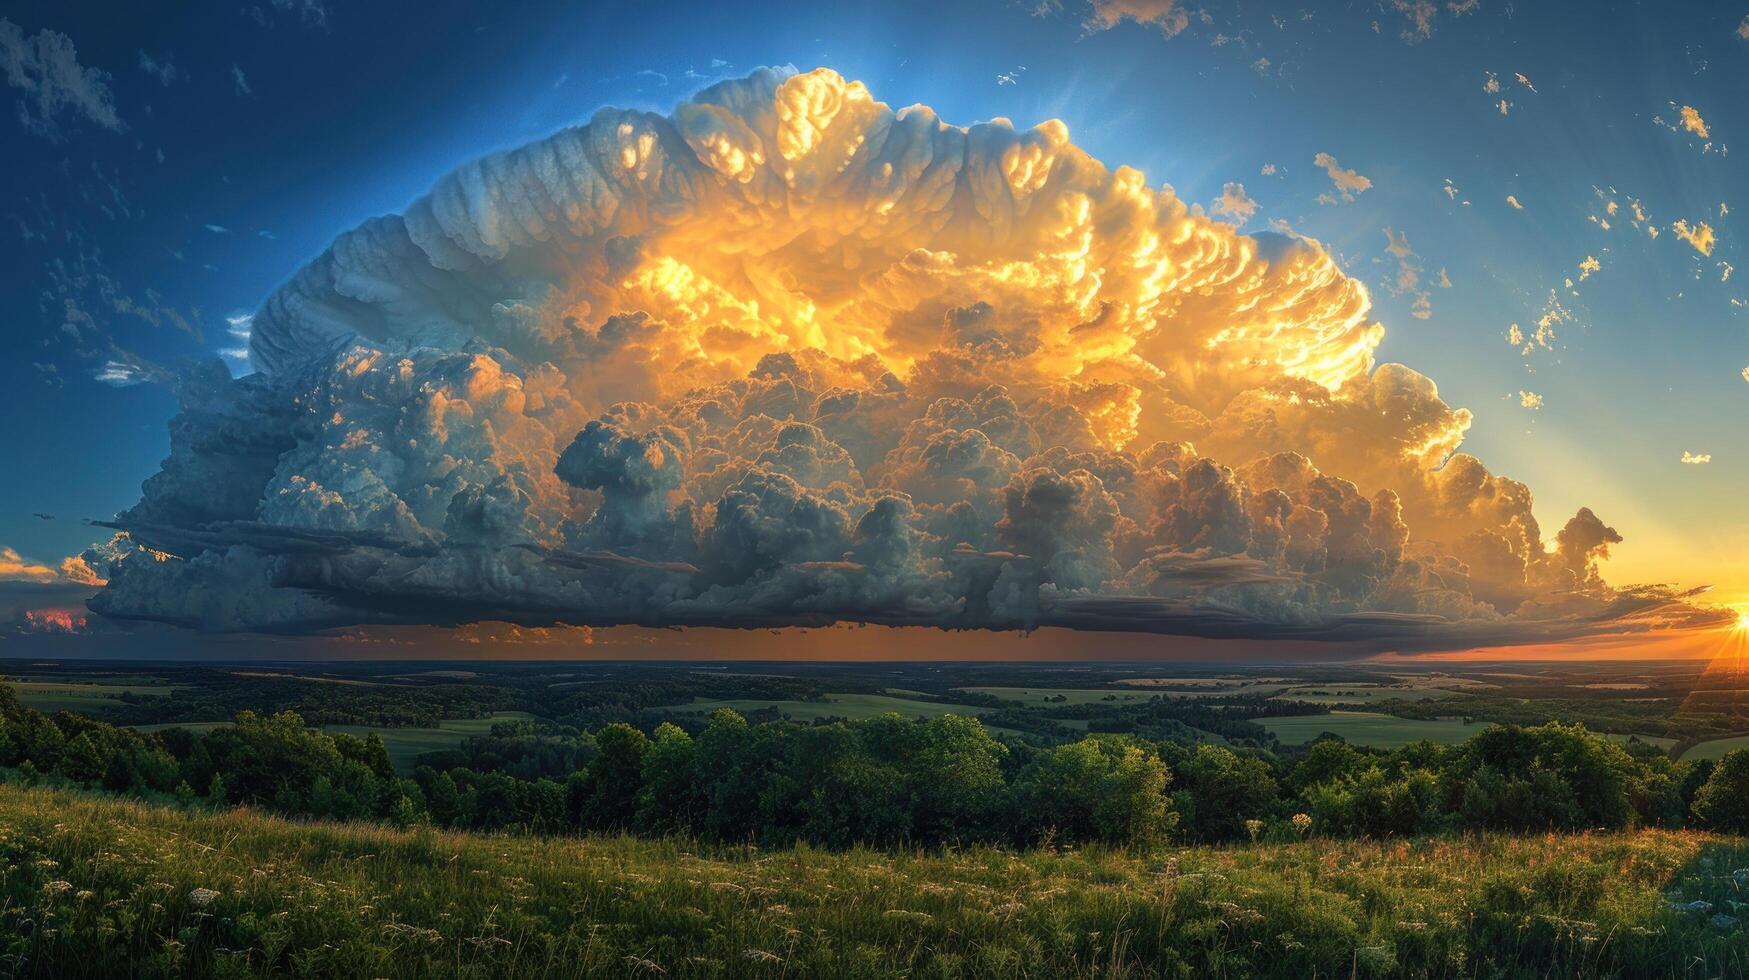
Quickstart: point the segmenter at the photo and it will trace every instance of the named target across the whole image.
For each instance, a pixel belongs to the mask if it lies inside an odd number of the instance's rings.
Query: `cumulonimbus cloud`
[[[708,88],[667,115],[604,108],[588,124],[464,166],[407,209],[348,231],[265,302],[251,325],[252,374],[233,381],[220,366],[185,379],[169,458],[117,524],[131,546],[88,557],[108,584],[91,604],[100,613],[222,630],[293,630],[380,621],[764,626],[852,621],[976,628],[1081,627],[1242,636],[1555,636],[1668,605],[1666,592],[1610,590],[1596,566],[1619,535],[1583,510],[1546,546],[1526,488],[1458,452],[1471,415],[1445,404],[1431,380],[1405,366],[1373,362],[1384,329],[1369,317],[1370,296],[1315,240],[1278,234],[1241,235],[1128,168],[1109,169],[1073,145],[1063,124],[949,126],[922,105],[896,111],[824,68],[805,74],[765,70]]]

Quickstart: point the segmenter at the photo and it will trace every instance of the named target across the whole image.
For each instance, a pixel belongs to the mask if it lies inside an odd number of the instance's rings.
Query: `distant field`
[[[1427,720],[1405,719],[1372,712],[1334,711],[1327,715],[1299,716],[1257,719],[1258,723],[1269,729],[1283,744],[1294,745],[1306,743],[1327,732],[1339,735],[1353,744],[1389,749],[1424,740],[1446,743],[1460,742],[1478,733],[1488,725],[1484,721],[1466,725],[1460,720]]]
[[[991,709],[962,705],[944,704],[874,694],[849,693],[826,695],[827,700],[822,702],[786,700],[744,699],[716,700],[696,700],[690,704],[671,706],[666,710],[693,713],[708,713],[720,708],[728,708],[743,713],[774,707],[782,714],[795,720],[804,721],[826,718],[867,719],[891,712],[914,718],[932,718],[947,714],[977,716]]]
[[[121,705],[118,695],[127,694],[149,696],[170,694],[180,688],[174,685],[152,684],[89,683],[7,679],[2,682],[12,688],[23,706],[49,713],[61,710],[85,712],[100,708]]]
[[[353,725],[323,725],[323,731],[349,734],[360,737],[375,733],[382,737],[391,760],[399,772],[410,773],[418,756],[425,753],[455,747],[469,737],[488,734],[495,723],[508,720],[529,720],[536,717],[526,712],[508,711],[495,713],[481,718],[444,720],[436,728],[401,728]],[[227,726],[230,722],[187,722],[133,726],[142,731],[159,731],[175,727],[201,732]]]
[[[1295,684],[1283,681],[1243,684],[1233,679],[1208,680],[1159,679],[1157,684],[1142,685],[1133,680],[1126,683],[1132,690],[980,686],[965,687],[958,690],[985,694],[1031,706],[1145,701],[1156,696],[1172,698],[1259,695],[1326,705],[1355,705],[1397,700],[1407,701],[1460,696],[1464,692],[1413,682],[1408,687],[1388,686],[1367,682]],[[1164,689],[1168,683],[1181,683],[1185,690]]]
[[[985,694],[1005,700],[1034,705],[1057,704],[1082,704],[1108,702],[1143,702],[1170,692],[1148,691],[1132,691],[1101,689],[1069,689],[978,686],[958,688],[964,692]]]
[[[1278,699],[1328,705],[1364,704],[1388,701],[1410,701],[1465,696],[1463,691],[1427,686],[1396,687],[1371,684],[1312,684],[1285,688],[1274,695]]]
[[[1452,744],[1466,740],[1484,730],[1490,723],[1481,718],[1467,725],[1456,719],[1405,719],[1374,712],[1334,711],[1327,715],[1299,716],[1257,719],[1258,723],[1269,729],[1285,745],[1304,744],[1327,732],[1341,736],[1352,744],[1384,749],[1394,749],[1418,741]],[[1676,744],[1676,739],[1658,736],[1599,733],[1614,741],[1625,742],[1631,738],[1666,749]]]
[[[1700,742],[1682,753],[1681,759],[1686,760],[1717,759],[1735,749],[1749,749],[1749,735]]]

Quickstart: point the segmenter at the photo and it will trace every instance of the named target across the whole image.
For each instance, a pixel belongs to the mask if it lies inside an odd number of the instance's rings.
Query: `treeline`
[[[9,690],[0,689],[0,767],[10,779],[58,781],[120,793],[222,805],[246,804],[291,815],[550,833],[621,832],[779,845],[803,841],[823,846],[1103,843],[1142,847],[1171,839],[1210,842],[1323,835],[1410,836],[1473,830],[1536,832],[1643,826],[1690,826],[1749,833],[1749,751],[1734,752],[1718,762],[1675,763],[1648,746],[1623,746],[1576,726],[1491,727],[1456,747],[1421,743],[1391,752],[1368,751],[1328,738],[1295,755],[1104,734],[1049,747],[999,743],[976,719],[953,716],[911,721],[894,714],[856,723],[751,723],[730,710],[716,712],[695,734],[667,722],[650,732],[617,722],[588,733],[526,723],[509,723],[455,751],[428,755],[411,778],[395,774],[381,739],[314,732],[294,713],[238,715],[237,724],[200,734],[174,729],[148,735],[65,712],[50,716],[20,707]]]
[[[693,672],[654,676],[604,669],[592,671],[588,678],[554,684],[551,674],[504,671],[481,680],[424,677],[414,674],[373,679],[181,666],[171,675],[174,685],[147,693],[117,694],[117,704],[92,708],[93,714],[115,724],[134,725],[227,721],[248,710],[259,714],[293,710],[312,725],[356,725],[382,727],[434,727],[445,719],[484,717],[497,712],[526,711],[576,726],[595,727],[613,721],[653,725],[657,707],[696,700],[748,697],[782,700],[815,700],[823,696],[817,684],[786,677],[749,677]]]

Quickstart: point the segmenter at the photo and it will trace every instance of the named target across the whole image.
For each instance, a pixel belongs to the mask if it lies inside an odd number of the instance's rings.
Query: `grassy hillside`
[[[618,838],[517,838],[288,822],[239,810],[217,815],[0,785],[0,973],[31,976],[168,975],[493,976],[1107,976],[1742,976],[1749,973],[1748,899],[1749,841],[1678,832],[1370,843],[1321,841],[1147,854],[976,851],[942,854],[727,850]],[[1706,911],[1674,911],[1676,897],[1712,903]]]

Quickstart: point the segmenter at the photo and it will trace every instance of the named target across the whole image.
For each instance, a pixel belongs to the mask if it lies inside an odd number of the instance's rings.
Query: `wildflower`
[[[1263,821],[1254,818],[1252,819],[1247,819],[1244,824],[1246,830],[1252,840],[1256,841],[1260,834],[1264,826]]]
[[[753,948],[749,948],[744,951],[744,957],[750,961],[764,963],[783,963],[783,958],[772,952]]]
[[[1303,835],[1309,831],[1313,823],[1313,819],[1309,814],[1301,812],[1302,813],[1296,813],[1290,818],[1292,825],[1296,831]]]
[[[44,885],[44,891],[52,895],[60,895],[72,890],[73,886],[69,881],[63,880],[52,880]]]
[[[213,890],[202,887],[197,887],[189,892],[188,896],[189,902],[198,908],[204,908],[217,898],[219,893]]]

